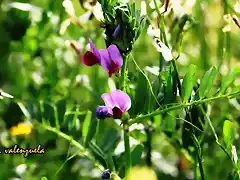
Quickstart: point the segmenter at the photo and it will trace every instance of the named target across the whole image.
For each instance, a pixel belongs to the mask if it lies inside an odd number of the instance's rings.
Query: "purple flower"
[[[131,106],[131,100],[129,96],[124,92],[120,90],[117,90],[113,91],[109,94],[106,93],[102,94],[101,98],[104,100],[105,104],[105,106],[101,106],[96,109],[97,117],[100,119],[104,119],[107,117],[113,116],[113,118],[119,119],[121,118],[123,113],[129,110]]]
[[[106,49],[99,49],[101,50],[96,49],[92,41],[93,40],[89,40],[90,46],[91,51],[87,51],[83,57],[82,58],[82,63],[88,66],[92,66],[96,64],[99,64],[108,72],[109,76],[110,77],[111,77],[113,73],[118,73],[120,69],[123,64],[123,60],[119,51],[116,45],[111,45]]]

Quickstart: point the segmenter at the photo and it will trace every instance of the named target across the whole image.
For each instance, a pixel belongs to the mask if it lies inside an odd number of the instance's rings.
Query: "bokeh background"
[[[82,135],[83,123],[86,118],[86,111],[92,111],[92,118],[87,138],[95,140],[104,153],[114,150],[114,159],[120,168],[123,157],[123,144],[121,136],[121,128],[113,121],[105,121],[98,124],[95,115],[95,108],[103,103],[100,97],[102,93],[107,92],[115,88],[116,77],[108,78],[107,74],[100,66],[86,67],[81,62],[81,56],[89,49],[88,38],[92,39],[97,48],[105,48],[104,30],[101,26],[96,8],[92,8],[96,2],[71,0],[74,10],[67,3],[60,0],[18,0],[14,1],[0,0],[0,88],[14,96],[14,99],[5,98],[0,101],[0,147],[10,147],[16,144],[22,147],[36,147],[39,143],[47,149],[45,155],[38,155],[25,158],[21,155],[0,155],[0,180],[11,179],[37,180],[44,176],[50,179],[100,179],[101,171],[88,159],[80,155],[65,162],[67,158],[77,152],[70,142],[52,132],[46,130],[40,126],[34,125],[30,133],[22,136],[15,136],[10,129],[22,122],[33,124],[33,121],[48,120],[54,127],[56,112],[63,131],[81,144],[83,140]],[[240,2],[236,0],[184,0],[177,3],[173,1],[171,6],[165,16],[167,36],[171,43],[174,56],[181,52],[176,62],[181,79],[187,73],[190,64],[195,64],[198,68],[197,75],[200,80],[206,71],[212,66],[216,66],[218,70],[217,80],[214,85],[215,90],[219,88],[222,80],[234,67],[239,66],[240,50],[240,29],[227,14],[240,16]],[[167,117],[153,135],[152,148],[153,168],[160,179],[193,179],[194,169],[195,164],[191,157],[173,141],[180,136],[176,129],[177,120],[172,117]],[[203,146],[204,166],[205,173],[209,180],[226,179],[233,169],[231,162],[221,149],[216,143],[208,124],[204,128],[204,142]],[[227,118],[233,122],[236,130],[234,143],[237,149],[237,154],[240,154],[238,129],[240,120],[240,105],[236,99],[230,100],[223,99],[211,104],[211,120],[221,142],[223,123]],[[134,46],[132,53],[141,68],[145,70],[149,76],[156,76],[155,70],[158,66],[159,53],[153,45],[149,24],[146,24],[144,30]],[[136,141],[131,141],[134,150],[133,164],[144,165],[144,148],[143,143],[146,139],[146,135],[137,130],[132,134]],[[148,16],[158,34],[157,14],[153,7],[153,1],[146,1]],[[185,24],[182,42],[177,37],[180,19],[183,14],[188,14],[193,20]],[[137,82],[137,70],[134,64],[130,59],[128,69],[130,80]],[[232,87],[238,87],[240,83],[239,76],[234,83]],[[135,0],[137,8],[141,9],[141,0]],[[99,156],[95,155],[95,161],[104,164]],[[159,1],[159,8],[164,4]],[[79,50],[74,49],[74,44]]]

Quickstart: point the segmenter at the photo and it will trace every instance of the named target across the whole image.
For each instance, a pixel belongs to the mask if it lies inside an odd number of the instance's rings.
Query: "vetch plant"
[[[18,91],[18,86],[31,93],[22,92],[18,94],[12,103],[17,104],[21,111],[20,118],[30,121],[32,125],[22,124],[15,126],[9,126],[7,119],[0,127],[13,127],[9,130],[13,136],[27,135],[31,134],[31,142],[35,137],[47,144],[54,153],[46,153],[47,159],[54,156],[64,158],[60,165],[55,165],[57,169],[52,180],[66,172],[80,179],[89,179],[136,180],[145,179],[149,180],[164,179],[209,179],[220,178],[211,174],[213,170],[222,175],[225,171],[233,172],[231,177],[239,178],[240,166],[238,154],[237,130],[239,126],[238,118],[240,106],[239,99],[240,92],[239,83],[238,47],[230,48],[231,40],[237,44],[239,38],[230,31],[223,33],[224,21],[219,27],[219,39],[218,56],[212,55],[215,50],[213,46],[214,40],[206,38],[212,35],[214,28],[210,27],[205,18],[204,7],[200,0],[190,4],[191,8],[186,12],[179,2],[153,0],[150,5],[148,1],[129,3],[118,0],[80,1],[81,5],[89,4],[88,9],[96,5],[102,12],[104,18],[99,25],[91,12],[86,12],[92,24],[76,31],[70,22],[78,26],[82,19],[76,18],[78,12],[75,4],[69,0],[65,0],[62,4],[65,8],[67,17],[66,26],[60,22],[55,25],[55,29],[64,29],[57,35],[52,35],[47,38],[47,42],[41,37],[35,42],[33,37],[38,33],[35,26],[28,30],[23,42],[30,42],[28,51],[21,56],[10,55],[8,61],[11,65],[17,62],[15,69],[11,66],[7,66],[12,72],[8,78],[16,77],[15,73],[19,66],[29,64],[28,68],[18,72],[27,74],[32,68],[34,72],[42,67],[43,83],[33,85],[31,78],[21,82],[23,75],[14,82],[20,82],[15,91],[14,96]],[[82,53],[83,48],[87,43],[78,48],[76,41],[67,40],[77,53],[78,58],[75,62],[71,51],[61,44],[70,37],[83,39],[82,44],[89,39],[90,50]],[[227,165],[222,169],[215,169],[215,157],[220,159]],[[219,73],[223,63],[228,65],[230,71],[226,77]],[[0,98],[7,97],[11,99],[4,98],[0,108],[14,97],[1,91]],[[227,1],[223,1],[224,14],[230,14],[232,10]],[[40,25],[45,25],[50,13],[46,13]],[[17,108],[10,104],[8,117],[13,118],[12,109]],[[14,42],[9,45],[13,48],[21,47],[21,43]],[[99,49],[96,45],[102,40],[106,44],[98,45],[106,48]],[[191,62],[183,64],[179,63],[184,57]],[[34,41],[37,45],[39,40],[41,45],[34,51]],[[189,10],[196,11],[196,17],[191,16]],[[239,20],[229,15],[237,26]],[[158,18],[152,18],[149,13],[155,13]],[[92,28],[92,37],[87,30]],[[229,104],[229,99],[234,99],[234,103]],[[42,28],[46,35],[53,31],[46,31]],[[46,27],[53,27],[50,22]],[[234,62],[235,68],[229,67]],[[4,121],[7,116],[2,113]],[[54,56],[61,58],[55,61]],[[72,58],[73,63],[67,63]],[[209,67],[211,63],[217,65]],[[58,136],[51,136],[51,132]],[[144,27],[146,22],[149,28]],[[24,144],[31,143],[25,140]],[[176,57],[173,52],[178,52]],[[65,139],[63,144],[60,139]]]

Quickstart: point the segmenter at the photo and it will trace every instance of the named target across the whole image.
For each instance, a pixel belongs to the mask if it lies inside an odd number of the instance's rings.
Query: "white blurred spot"
[[[147,2],[143,1],[141,3],[141,15],[139,16],[143,17],[141,16],[146,16],[147,14],[146,3]]]
[[[114,154],[118,155],[124,152],[125,150],[124,145],[124,141],[121,141],[118,145],[116,149],[115,150]],[[139,141],[135,140],[134,138],[130,137],[130,147],[134,146],[139,144]]]
[[[240,1],[238,1],[234,6],[234,10],[239,13],[240,13]]]
[[[65,19],[67,20],[63,21],[60,27],[60,32],[59,30],[60,35],[63,35],[65,32],[67,28],[71,23],[70,19]]]
[[[112,80],[114,79],[109,78],[108,80],[108,84],[110,91],[112,91],[116,90],[116,86],[114,81]]]
[[[147,30],[147,34],[151,37],[160,37],[160,29],[155,28],[154,29],[152,25],[149,25],[148,29]]]
[[[103,21],[104,19],[103,12],[101,6],[102,5],[98,2],[97,2],[92,11],[94,15],[98,21]]]
[[[130,132],[134,130],[144,130],[144,125],[135,123],[136,124],[131,125],[129,128],[129,130]]]
[[[16,173],[19,175],[21,175],[26,172],[27,166],[26,164],[21,164],[17,166],[16,169]]]
[[[220,73],[225,76],[227,75],[229,70],[227,65],[226,64],[222,64],[222,65],[220,69]]]
[[[90,11],[87,12],[79,17],[79,20],[82,25],[86,24],[88,22],[92,12]]]
[[[65,9],[65,10],[68,14],[70,16],[74,17],[75,15],[75,11],[71,0],[64,0],[62,4]]]
[[[175,177],[178,175],[178,171],[174,164],[177,164],[173,162],[166,159],[164,159],[164,157],[158,152],[152,152],[152,157],[153,165],[154,163],[156,167],[163,172],[167,174],[170,174]]]
[[[182,52],[181,55],[177,61],[180,63],[178,64],[184,65],[188,65],[189,64],[189,60],[185,53]]]
[[[236,148],[233,144],[232,146],[232,150],[231,151],[233,159],[235,163],[236,165],[238,161],[238,158]]]
[[[157,76],[159,75],[159,72],[160,70],[158,66],[155,66],[151,67],[147,66],[146,65],[145,70]]]
[[[83,84],[85,86],[89,86],[89,80],[88,76],[84,74],[82,75],[81,76],[80,74],[76,76],[76,82],[79,84]]]
[[[2,97],[11,98],[15,98],[13,96],[7,93],[2,91],[1,94]]]
[[[35,83],[39,85],[41,85],[43,82],[43,80],[41,76],[38,72],[33,72],[32,75],[32,77]]]

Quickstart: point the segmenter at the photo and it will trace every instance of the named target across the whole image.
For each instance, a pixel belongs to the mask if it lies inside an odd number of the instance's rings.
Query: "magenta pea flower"
[[[105,102],[105,106],[100,106],[96,108],[96,112],[98,119],[104,119],[111,116],[116,119],[120,119],[121,118],[123,113],[128,111],[130,109],[131,105],[131,100],[129,96],[124,92],[120,90],[114,90],[109,94],[105,93],[101,95],[101,97],[104,101]]]
[[[82,58],[82,63],[88,66],[92,66],[96,64],[98,64],[100,65],[108,72],[109,76],[110,77],[111,77],[113,73],[118,73],[120,69],[123,64],[123,60],[119,50],[118,50],[117,46],[112,44],[106,49],[102,49],[98,50],[94,45],[92,41],[93,40],[89,40],[90,46],[90,50],[92,51],[87,51]]]

